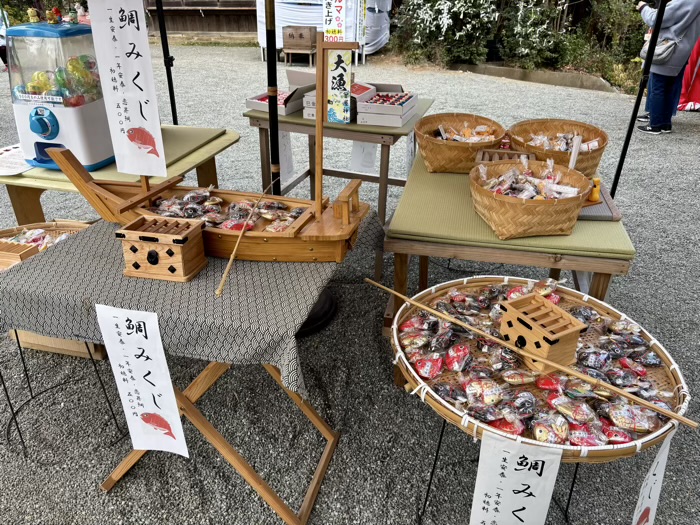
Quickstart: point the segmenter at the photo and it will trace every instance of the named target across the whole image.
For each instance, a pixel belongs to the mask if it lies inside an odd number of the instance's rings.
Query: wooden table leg
[[[41,223],[46,221],[40,199],[40,198],[45,189],[23,187],[6,185],[7,190],[16,218],[18,225],[37,223]]]
[[[216,382],[231,366],[228,364],[214,362],[209,364],[190,384],[184,392],[184,394],[191,402],[196,403]],[[132,450],[101,485],[101,489],[106,492],[111,490],[118,481],[135,466],[138,461],[149,451],[145,450]]]
[[[394,253],[394,290],[404,295],[407,295],[408,283],[408,272],[409,254]],[[397,387],[403,388],[406,383],[406,381],[401,371],[398,366],[394,365],[393,376],[394,374],[394,382]],[[397,298],[393,297],[394,312],[393,313],[395,317],[399,309],[404,303]]]
[[[419,290],[422,291],[428,288],[429,259],[429,256],[419,256]]]
[[[203,187],[205,188],[211,186],[218,188],[218,180],[216,162],[215,157],[212,157],[196,168],[198,183],[199,187]]]
[[[309,166],[310,195],[310,199],[313,200],[315,197],[315,182],[316,175],[315,156],[315,136],[311,135],[308,135]]]
[[[382,144],[381,147],[379,176],[379,190],[378,211],[379,219],[382,225],[384,225],[386,221],[387,195],[388,193],[389,166],[390,156],[390,146],[386,144]]]
[[[549,272],[549,276],[550,278],[555,280],[559,280],[561,276],[561,269],[555,268],[551,268]]]
[[[591,296],[602,301],[605,301],[608,290],[609,285],[611,281],[612,274],[594,273],[591,281],[590,286],[588,293]]]
[[[269,130],[261,127],[259,130],[260,154],[262,179],[262,187],[264,192],[271,184],[272,180],[270,161],[269,134]]]

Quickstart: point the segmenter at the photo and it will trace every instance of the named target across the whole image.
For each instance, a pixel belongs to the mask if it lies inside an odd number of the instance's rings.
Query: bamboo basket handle
[[[541,357],[519,348],[468,324],[460,321],[447,314],[435,310],[376,282],[366,277],[364,281],[391,294],[437,317],[471,331],[500,345],[505,347],[518,354],[528,358],[533,359],[576,377],[598,388],[603,388],[630,401],[661,414],[694,429],[698,427],[698,423],[674,412],[657,406],[652,403],[632,395],[627,392],[612,385],[605,383],[565,366]]]

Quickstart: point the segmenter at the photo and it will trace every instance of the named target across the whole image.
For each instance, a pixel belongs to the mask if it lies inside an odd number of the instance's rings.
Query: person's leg
[[[7,67],[7,50],[6,46],[0,46],[0,59],[2,62],[3,66]]]
[[[672,96],[676,78],[652,73],[653,78],[652,87],[650,94],[650,119],[649,126],[652,128],[670,128],[672,115],[672,105],[673,103]]]
[[[673,88],[673,92],[672,96],[673,106],[672,116],[676,116],[682,92],[684,78],[686,66],[684,66],[677,77]]]
[[[645,110],[648,115],[651,111],[650,101],[651,95],[653,76],[651,73],[647,84],[647,98],[645,106]]]

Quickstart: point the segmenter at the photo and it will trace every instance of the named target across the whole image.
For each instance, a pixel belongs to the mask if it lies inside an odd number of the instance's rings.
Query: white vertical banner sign
[[[363,173],[376,174],[376,157],[378,148],[378,144],[353,141],[352,145],[350,170]]]
[[[405,167],[406,177],[408,180],[415,158],[416,145],[415,138],[415,131],[411,129],[411,132],[407,135],[406,140],[406,144],[407,148],[406,153],[406,162]]]
[[[128,310],[102,305],[95,305],[99,324],[124,410],[134,450],[157,450],[170,452],[189,457],[177,404],[164,352],[156,313]]]
[[[345,42],[345,37],[346,8],[345,3],[348,0],[323,0],[324,32],[324,40],[330,42]]]
[[[294,178],[294,162],[291,137],[291,133],[287,132],[279,131],[279,138],[278,142],[279,146],[280,176],[281,187],[283,187]]]
[[[361,47],[364,47],[366,40],[366,32],[367,10],[367,0],[357,0],[357,4],[358,3],[356,12],[357,14],[356,21],[357,19],[356,41],[358,41]]]
[[[660,495],[664,478],[671,441],[676,432],[675,428],[672,433],[662,444],[646,476],[641,489],[637,505],[633,516],[632,525],[653,525],[655,520]]]
[[[347,50],[328,50],[328,122],[333,123],[341,123],[346,124],[351,122],[351,92],[352,58],[351,51]]]
[[[89,0],[89,6],[95,51],[99,68],[110,130],[118,171],[125,173],[163,177],[167,176],[160,122],[145,15],[142,0]]]
[[[562,454],[562,450],[528,445],[484,431],[482,438],[478,470],[469,525],[544,525],[556,481]]]

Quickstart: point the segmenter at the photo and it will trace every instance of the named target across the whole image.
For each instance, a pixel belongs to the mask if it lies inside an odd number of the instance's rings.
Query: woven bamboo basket
[[[475,210],[492,229],[501,240],[538,236],[570,235],[574,227],[581,209],[591,190],[591,181],[577,171],[555,165],[556,170],[562,173],[561,184],[579,188],[579,196],[563,199],[539,200],[528,200],[496,194],[482,187],[478,167],[473,168],[470,174],[470,187]],[[499,161],[486,164],[488,179],[497,178],[512,169],[521,167],[521,163],[512,161]],[[546,162],[532,161],[528,165],[536,177],[547,168]]]
[[[479,150],[497,148],[506,132],[503,126],[490,119],[476,115],[456,113],[441,113],[422,118],[415,126],[415,132],[420,152],[425,162],[427,170],[432,173],[469,173],[474,166],[477,154]],[[491,141],[475,143],[467,143],[442,140],[438,129],[441,124],[446,128],[450,126],[456,130],[462,130],[465,123],[472,128],[482,125],[488,126],[494,129],[495,140]]]
[[[473,437],[480,439],[484,432],[491,432],[508,439],[519,439],[526,444],[562,449],[562,461],[569,463],[605,463],[628,457],[661,443],[671,435],[676,426],[675,422],[669,421],[659,429],[627,444],[590,447],[550,444],[508,434],[471,417],[467,413],[439,397],[432,388],[433,383],[441,382],[458,381],[458,373],[443,373],[437,380],[427,381],[421,378],[407,360],[399,342],[399,325],[417,313],[417,308],[406,302],[399,310],[392,325],[391,343],[395,356],[395,363],[401,371],[407,382],[406,390],[419,395],[422,400],[447,421]],[[687,411],[691,399],[686,382],[677,364],[661,344],[643,328],[640,334],[664,362],[661,368],[648,368],[648,374],[660,390],[673,391],[674,397],[669,403],[677,414],[684,415]],[[477,276],[443,283],[417,294],[413,299],[427,305],[435,298],[445,294],[451,288],[475,291],[485,286],[502,284],[525,285],[535,281],[519,278],[496,276]],[[562,298],[559,306],[567,310],[578,305],[586,305],[595,309],[600,314],[617,320],[629,318],[606,303],[597,300],[575,290],[559,286],[556,293]],[[537,388],[526,385],[517,388],[531,389],[536,394]],[[584,334],[582,341],[588,340]]]
[[[569,166],[571,153],[552,150],[545,150],[541,147],[526,144],[531,141],[532,135],[544,135],[555,138],[558,133],[567,133],[574,132],[582,136],[584,143],[595,139],[599,139],[599,147],[592,151],[581,151],[577,159],[575,169],[590,178],[595,176],[599,165],[609,140],[606,132],[596,126],[571,120],[551,119],[537,119],[519,122],[513,125],[508,131],[513,149],[535,154],[538,160],[545,161],[551,157],[557,165]]]
[[[63,220],[41,223],[28,224],[8,229],[0,230],[0,239],[10,238],[21,233],[25,230],[42,229],[54,236],[59,236],[65,233],[71,235],[83,230],[90,226],[92,224],[86,222]]]

